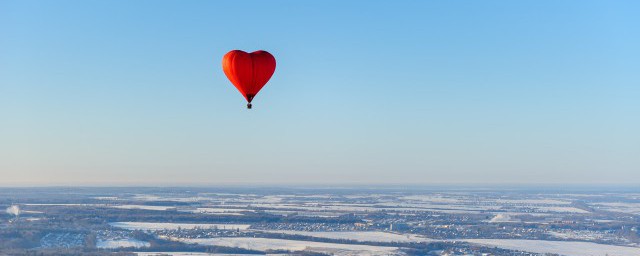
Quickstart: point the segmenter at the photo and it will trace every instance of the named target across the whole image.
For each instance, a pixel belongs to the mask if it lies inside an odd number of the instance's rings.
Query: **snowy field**
[[[81,206],[92,207],[96,207],[107,206],[104,204],[83,204],[63,203],[24,203],[26,204],[21,204],[19,205],[30,206]]]
[[[251,225],[239,224],[222,224],[200,223],[162,223],[140,222],[113,222],[108,224],[112,226],[129,230],[163,230],[167,229],[169,230],[181,228],[182,229],[192,229],[196,228],[207,229],[237,229],[244,230],[248,229]]]
[[[464,206],[452,205],[412,204],[402,203],[381,203],[373,205],[369,204],[336,204],[314,205],[290,204],[269,204],[261,203],[259,204],[251,204],[251,207],[256,207],[268,209],[287,210],[293,210],[309,212],[319,211],[326,212],[340,212],[344,213],[359,212],[395,211],[424,211],[448,213],[476,213],[480,211],[497,210],[501,208],[497,206],[487,207]]]
[[[249,209],[227,208],[198,208],[194,210],[186,210],[186,212],[215,215],[225,215],[240,216],[245,215],[242,213],[251,212],[256,212],[253,210]]]
[[[608,245],[586,242],[549,241],[537,240],[500,239],[464,239],[463,241],[489,246],[493,246],[506,249],[519,250],[538,253],[552,253],[569,256],[636,256],[640,255],[640,248],[636,247],[631,247]]]
[[[96,197],[92,197],[93,199],[100,200],[119,200],[119,198],[115,196],[98,196]]]
[[[133,252],[138,256],[162,256],[166,255],[177,256],[209,256],[213,255],[220,256],[250,256],[247,254],[227,254],[211,253],[189,252]],[[274,256],[278,255],[282,255],[285,256],[282,254],[265,254],[268,255]]]
[[[497,223],[514,222],[519,222],[519,220],[515,218],[512,218],[511,215],[507,214],[498,214],[495,216],[490,220],[488,221],[491,223]]]
[[[490,202],[492,201],[499,204],[503,204],[524,205],[566,205],[572,203],[569,201],[560,200],[552,199],[487,199],[489,200],[485,200],[485,202]]]
[[[315,237],[333,239],[344,239],[360,241],[381,242],[429,242],[434,240],[422,236],[411,234],[402,235],[393,233],[376,231],[356,231],[334,232],[320,232],[304,231],[282,230],[259,230],[263,232],[308,236]]]
[[[96,246],[97,248],[110,249],[125,247],[135,247],[133,248],[149,247],[151,243],[133,239],[120,239],[116,240],[101,240],[97,241]]]
[[[176,207],[160,206],[139,205],[138,205],[114,205],[109,207],[123,209],[130,209],[149,210],[164,211],[168,210],[172,210],[176,209]]]
[[[167,197],[155,195],[143,194],[138,194],[134,196],[129,199],[140,201],[146,201],[150,202],[159,201],[185,202],[192,202],[209,201],[212,199],[208,197],[202,197],[198,196],[192,197]]]
[[[438,203],[457,203],[461,202],[461,200],[455,197],[439,195],[413,195],[409,196],[404,196],[399,198],[400,200],[411,201],[431,202]]]
[[[603,232],[584,230],[575,230],[565,229],[567,230],[553,231],[548,232],[548,234],[558,238],[565,239],[569,239],[587,241],[591,240],[591,241],[600,239],[604,240],[611,236]]]
[[[581,209],[573,207],[546,207],[542,206],[544,207],[537,207],[535,208],[542,212],[549,212],[568,213],[589,213],[588,211]]]
[[[596,203],[592,204],[596,208],[614,212],[618,212],[625,213],[640,215],[640,203],[631,203],[615,202],[611,202],[609,203]]]
[[[392,247],[361,245],[344,244],[289,240],[281,239],[258,238],[238,237],[222,237],[218,238],[188,239],[175,239],[178,241],[189,243],[195,243],[205,245],[235,247],[247,249],[264,251],[267,250],[282,250],[299,251],[306,250],[327,253],[333,255],[341,255],[345,256],[358,255],[372,256],[393,255],[399,255],[398,248]]]
[[[99,204],[73,204],[59,203],[61,204],[53,203],[48,203],[46,204],[24,204],[22,205],[29,206],[62,206],[69,207],[73,206],[90,207],[105,207],[123,209],[131,209],[154,210],[158,210],[162,211],[166,210],[175,209],[175,207],[161,206],[138,205],[121,205]]]
[[[192,212],[199,213],[225,213],[250,212],[254,212],[254,210],[248,209],[228,208],[198,208]]]
[[[524,213],[529,213],[532,211],[538,213],[575,213],[584,214],[589,212],[585,210],[569,206],[570,202],[550,199],[506,200],[508,199],[488,200],[480,204],[474,201],[464,201],[461,199],[454,199],[450,202],[443,198],[430,198],[434,201],[419,200],[399,201],[391,201],[381,200],[380,202],[371,204],[351,203],[309,203],[255,202],[248,205],[250,207],[255,207],[270,210],[282,210],[312,212],[318,211],[343,213],[360,212],[394,211],[425,212],[459,213],[462,214],[504,210],[506,206],[510,211]],[[419,198],[414,195],[412,198]]]

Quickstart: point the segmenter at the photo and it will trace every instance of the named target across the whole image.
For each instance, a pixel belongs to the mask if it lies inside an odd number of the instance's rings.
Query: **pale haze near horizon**
[[[472,183],[541,183],[640,184],[640,22],[638,1],[496,1],[492,2],[352,1],[285,2],[203,1],[1,1],[0,10],[0,186],[45,185],[261,184]],[[275,75],[255,99],[253,110],[246,110],[244,100],[226,78],[220,68],[221,57],[231,49],[270,51],[278,59]]]

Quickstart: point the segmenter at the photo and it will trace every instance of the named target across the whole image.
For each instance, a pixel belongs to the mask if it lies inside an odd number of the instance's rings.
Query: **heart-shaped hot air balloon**
[[[224,55],[222,62],[223,71],[231,82],[247,100],[247,108],[251,109],[251,103],[253,99],[262,88],[269,80],[272,76],[275,70],[276,64],[275,58],[270,53],[261,50],[249,53],[239,50],[233,50]]]

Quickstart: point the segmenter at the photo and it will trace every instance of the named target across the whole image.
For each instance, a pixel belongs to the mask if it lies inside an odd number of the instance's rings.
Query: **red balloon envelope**
[[[239,50],[233,50],[224,55],[222,62],[222,68],[227,77],[246,99],[248,103],[246,107],[251,108],[251,102],[256,95],[269,80],[272,76],[275,70],[276,64],[275,58],[270,53],[261,50],[249,53]]]

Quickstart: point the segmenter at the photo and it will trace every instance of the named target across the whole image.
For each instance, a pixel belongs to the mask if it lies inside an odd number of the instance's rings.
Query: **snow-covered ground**
[[[39,211],[34,211],[26,210],[22,210],[21,209],[20,214],[42,214],[45,212]]]
[[[560,231],[552,231],[548,232],[548,234],[558,238],[565,239],[588,240],[604,239],[607,237],[605,233],[593,231],[579,230],[564,230]]]
[[[606,203],[593,203],[594,207],[600,209],[606,210],[609,211],[626,213],[640,215],[640,203],[635,203],[613,202],[608,202]]]
[[[191,202],[208,201],[212,199],[208,197],[195,196],[193,197],[167,197],[155,195],[143,194],[138,194],[130,198],[133,200],[144,201],[152,202],[153,201],[163,201],[184,202]]]
[[[133,209],[150,210],[163,211],[176,209],[176,207],[160,206],[139,205],[138,205],[114,205],[109,207],[123,209]]]
[[[540,207],[536,207],[539,211],[546,212],[550,212],[569,213],[589,213],[588,211],[581,209],[573,207],[560,207],[546,206],[542,206]]]
[[[412,201],[416,201],[429,202],[442,203],[459,203],[460,201],[458,198],[454,197],[446,197],[442,195],[413,195],[409,196],[404,196],[398,199]]]
[[[450,213],[473,213],[504,210],[504,207],[508,207],[511,211],[525,213],[529,213],[532,211],[540,213],[590,213],[585,210],[569,206],[570,202],[566,201],[554,200],[533,199],[525,200],[497,200],[482,203],[461,201],[461,199],[455,199],[455,203],[446,203],[446,199],[432,198],[436,202],[415,200],[409,201],[386,201],[373,204],[353,203],[344,203],[304,204],[285,202],[254,203],[248,204],[252,207],[257,207],[274,210],[290,210],[310,212],[320,211],[343,212],[365,212],[388,211],[424,211]]]
[[[113,249],[111,248],[130,247],[140,248],[143,247],[149,247],[151,243],[133,239],[120,239],[116,240],[98,240],[96,244],[96,248]]]
[[[112,225],[110,226],[131,230],[153,230],[176,229],[180,228],[183,229],[192,229],[196,228],[209,229],[237,229],[244,230],[248,229],[250,225],[242,224],[222,224],[200,223],[162,223],[140,222],[113,222],[108,224]]]
[[[491,223],[512,222],[519,222],[519,220],[517,219],[511,218],[511,216],[507,214],[498,214],[495,216],[490,220],[488,221]]]
[[[552,199],[498,199],[492,200],[494,199],[487,199],[489,200],[485,200],[485,202],[490,202],[492,201],[499,204],[509,204],[526,205],[530,204],[541,205],[564,205],[572,203],[569,201],[560,200]]]
[[[186,210],[186,212],[205,214],[216,215],[227,215],[242,216],[244,212],[256,212],[253,210],[249,209],[227,208],[198,208],[194,210]]]
[[[192,212],[199,213],[224,213],[243,212],[254,212],[254,210],[248,209],[228,208],[198,208]]]
[[[259,230],[263,232],[276,233],[307,236],[334,239],[344,239],[360,241],[383,242],[424,242],[435,241],[433,240],[419,235],[409,234],[404,235],[386,232],[374,231],[353,231],[331,232],[295,231],[291,230]]]
[[[98,196],[96,197],[92,197],[93,199],[100,200],[118,200],[119,198],[115,196]]]
[[[630,247],[600,244],[588,242],[549,241],[539,240],[500,239],[464,239],[464,241],[489,246],[493,246],[506,249],[518,250],[539,253],[552,253],[569,256],[636,256],[640,255],[640,248],[636,247]]]
[[[175,207],[163,206],[136,205],[121,205],[99,204],[73,204],[59,203],[61,204],[53,203],[48,203],[46,204],[24,204],[22,205],[29,206],[71,206],[94,207],[106,207],[124,209],[132,209],[155,210],[160,210],[162,211],[171,209],[175,209]]]
[[[313,205],[291,204],[292,203],[284,204],[280,203],[276,204],[266,203],[255,203],[250,206],[270,209],[287,210],[308,211],[306,212],[321,211],[326,212],[330,211],[337,212],[365,212],[388,211],[428,211],[448,213],[475,213],[479,211],[498,210],[500,206],[485,206],[481,207],[457,205],[447,205],[443,204],[439,205],[429,204],[388,203],[379,203],[374,205],[368,204],[333,204]]]
[[[103,204],[84,204],[66,203],[25,203],[27,204],[22,204],[20,205],[31,206],[78,206],[95,207],[106,206]]]
[[[300,251],[305,250],[328,253],[334,255],[342,255],[346,256],[357,255],[373,256],[384,255],[396,255],[400,254],[397,247],[390,247],[346,244],[328,243],[279,239],[239,237],[220,237],[218,238],[188,239],[175,239],[178,241],[189,243],[195,243],[203,245],[224,246],[241,248],[255,250],[283,250]]]
[[[213,255],[220,256],[251,256],[247,254],[228,254],[212,253],[190,252],[133,252],[138,256],[157,256],[161,255],[182,256],[209,256]],[[287,254],[267,254],[265,255],[276,256],[284,256]]]

